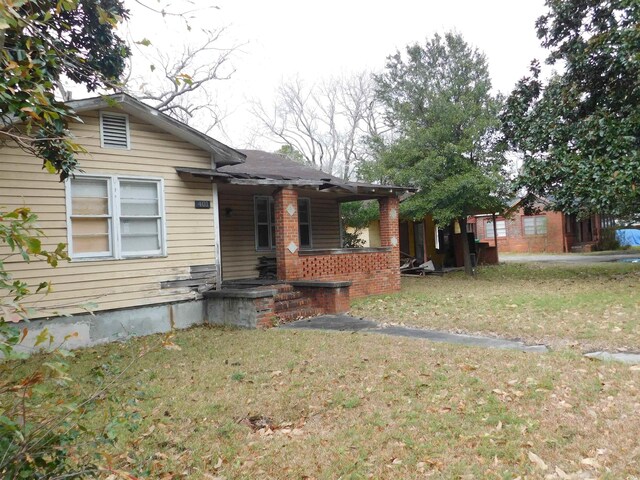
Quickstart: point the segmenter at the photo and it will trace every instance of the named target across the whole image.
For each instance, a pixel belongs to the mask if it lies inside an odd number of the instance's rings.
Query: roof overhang
[[[400,195],[415,189],[402,187],[367,184],[339,181],[332,179],[320,179],[286,178],[281,176],[251,175],[237,172],[231,173],[216,171],[218,170],[187,167],[175,167],[178,175],[209,179],[213,182],[247,186],[263,186],[308,188],[333,192],[341,195],[339,201],[343,202],[369,199]]]
[[[206,151],[210,152],[213,156],[214,162],[217,167],[240,164],[245,161],[246,155],[206,135],[183,123],[170,117],[156,109],[145,104],[131,96],[123,93],[117,94],[107,95],[86,99],[70,101],[65,104],[77,113],[106,108],[119,108],[124,112],[140,118],[153,125],[176,136],[181,139]]]

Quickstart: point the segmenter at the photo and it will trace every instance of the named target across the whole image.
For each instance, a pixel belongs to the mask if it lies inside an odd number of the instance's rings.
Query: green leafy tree
[[[297,162],[303,164],[305,163],[305,159],[303,154],[298,150],[294,147],[288,144],[284,144],[275,153],[285,156],[289,159]]]
[[[374,221],[379,219],[379,209],[377,201],[356,201],[352,202],[345,202],[340,204],[340,213],[341,219],[343,248],[358,248],[363,247],[366,242],[360,238],[360,233]],[[349,226],[355,230],[352,232],[348,231]]]
[[[467,216],[478,211],[499,209],[506,191],[504,170],[505,160],[500,144],[498,113],[501,107],[501,98],[491,93],[491,82],[485,56],[467,44],[459,34],[448,33],[443,36],[436,35],[423,45],[415,44],[408,46],[404,55],[398,52],[388,58],[385,71],[375,77],[377,97],[385,108],[386,121],[394,130],[391,138],[372,138],[371,143],[377,154],[377,161],[367,164],[360,172],[369,179],[419,188],[416,194],[401,204],[402,216],[417,219],[431,213],[438,224],[446,225],[456,218],[465,232]],[[468,243],[463,241],[465,248],[465,265],[471,274]]]
[[[519,81],[508,100],[502,117],[505,135],[511,147],[523,153],[524,161],[519,182],[532,196],[547,197],[555,210],[584,215],[597,212],[624,217],[640,214],[640,52],[640,3],[634,0],[548,0],[548,12],[536,21],[537,33],[543,46],[551,50],[547,63],[563,66],[561,74],[556,74],[545,83],[540,78],[540,64],[533,62],[530,75]]]
[[[128,16],[121,0],[7,0],[0,3],[0,104],[0,141],[14,141],[18,146],[42,159],[46,170],[66,178],[77,166],[76,154],[83,148],[73,141],[67,128],[69,120],[76,119],[75,113],[54,97],[56,87],[63,76],[86,86],[89,91],[114,86],[124,69],[129,51],[125,43],[116,33],[116,25]]]

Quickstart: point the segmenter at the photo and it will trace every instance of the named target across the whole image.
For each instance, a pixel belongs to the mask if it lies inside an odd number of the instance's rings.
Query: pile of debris
[[[403,274],[414,275],[418,275],[437,274],[442,272],[437,272],[435,266],[432,260],[428,260],[420,264],[417,258],[408,255],[401,252],[401,258],[400,273]]]
[[[258,264],[257,268],[259,272],[259,278],[262,279],[273,280],[277,279],[277,270],[276,257],[271,257],[263,256],[258,258]]]

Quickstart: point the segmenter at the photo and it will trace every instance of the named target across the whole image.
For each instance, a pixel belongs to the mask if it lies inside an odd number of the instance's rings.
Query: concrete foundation
[[[253,329],[263,326],[262,321],[264,316],[273,316],[273,297],[277,292],[271,289],[250,289],[226,289],[215,291],[209,291],[204,293],[206,301],[206,311],[208,322],[215,325],[223,325]]]
[[[93,315],[85,314],[24,322],[16,324],[19,329],[28,328],[28,333],[18,350],[33,352],[37,336],[45,329],[54,337],[52,346],[59,346],[62,342],[62,348],[73,349],[101,344],[125,339],[130,337],[169,332],[173,329],[182,329],[207,322],[206,311],[204,298],[191,301],[101,312],[97,312]],[[37,349],[50,349],[48,342],[40,345]]]

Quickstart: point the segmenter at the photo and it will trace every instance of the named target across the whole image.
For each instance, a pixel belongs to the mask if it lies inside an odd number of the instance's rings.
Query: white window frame
[[[130,126],[129,115],[122,113],[117,113],[105,111],[100,111],[100,126],[99,124],[100,132],[100,143],[101,147],[106,149],[125,150],[131,150]],[[103,123],[103,119],[104,115],[110,116],[121,117],[125,118],[126,139],[127,145],[126,147],[121,147],[110,145],[105,145],[104,140]]]
[[[266,195],[254,195],[254,227],[255,247],[256,251],[275,251],[275,239],[272,234],[275,224],[271,224],[272,211],[274,208],[275,203],[273,197]],[[267,199],[268,210],[267,212],[269,239],[270,247],[259,246],[258,229],[258,199]],[[309,231],[309,245],[299,245],[299,248],[305,250],[309,250],[313,248],[311,201],[310,197],[299,197],[296,207],[296,212],[298,215],[298,228],[300,227],[299,204],[301,201],[306,202],[309,214],[309,222],[307,223]],[[300,243],[300,236],[298,230],[298,243]]]
[[[72,215],[72,178],[65,179],[65,187],[66,217],[68,250],[70,258],[74,261],[117,260],[141,258],[167,257],[167,244],[164,178],[160,177],[147,177],[124,175],[102,174],[76,174],[75,178],[106,180],[107,182],[109,213],[109,240],[110,252],[88,253],[75,253],[73,247],[73,225],[72,218],[81,216]],[[128,215],[121,215],[120,194],[120,181],[147,183],[156,183],[158,195],[158,219],[160,224],[158,230],[160,248],[156,250],[131,253],[123,252],[122,247],[120,222],[121,218],[136,218]],[[86,217],[95,217],[88,214]]]
[[[522,229],[524,236],[542,236],[547,235],[548,231],[548,221],[546,215],[526,215],[522,217]],[[525,222],[528,218],[533,220],[533,233],[527,233],[526,228]],[[544,232],[537,232],[540,228],[541,224],[544,225]]]
[[[506,220],[496,220],[496,230],[498,238],[507,238],[507,225]],[[486,220],[485,225],[485,238],[493,240],[494,236],[493,221],[491,220]],[[499,225],[500,223],[504,224],[504,228],[501,229]],[[504,230],[504,234],[501,234],[501,230]]]

